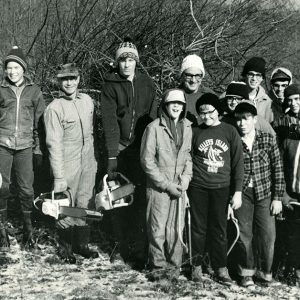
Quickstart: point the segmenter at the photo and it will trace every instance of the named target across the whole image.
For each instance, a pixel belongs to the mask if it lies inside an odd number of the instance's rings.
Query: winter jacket
[[[46,133],[46,142],[50,155],[50,160],[54,178],[65,178],[64,163],[71,161],[75,162],[82,159],[83,148],[87,145],[91,145],[88,147],[93,147],[93,122],[94,104],[92,99],[86,94],[78,93],[75,100],[72,100],[66,96],[61,95],[61,97],[52,101],[45,110],[44,118]]]
[[[103,126],[107,149],[109,157],[114,157],[118,155],[119,149],[119,143],[124,148],[130,145],[135,148],[139,149],[141,138],[145,128],[151,121],[150,112],[153,108],[155,96],[155,88],[152,80],[146,75],[136,72],[135,76],[132,82],[124,78],[117,73],[111,73],[105,77],[105,81],[101,95],[102,117]]]
[[[254,100],[253,100],[256,106],[258,115],[261,115],[267,122],[272,123],[274,119],[274,117],[273,112],[271,107],[272,105],[272,101],[266,93],[263,87],[259,85],[257,94]]]
[[[180,181],[180,175],[182,181],[189,182],[192,176],[192,164],[190,152],[191,150],[191,142],[192,136],[191,123],[188,119],[183,119],[183,141],[179,150],[176,148],[173,137],[169,128],[168,127],[164,118],[160,117],[155,120],[147,126],[142,139],[140,156],[141,160],[141,165],[147,176],[147,186],[156,190],[162,191],[166,191],[169,184],[173,182],[178,184]]]
[[[34,146],[34,153],[40,153],[39,144],[39,122],[45,108],[44,100],[40,88],[27,77],[24,76],[24,83],[20,87],[12,86],[6,78],[2,82],[0,88],[0,145],[11,149],[18,150],[28,148]]]

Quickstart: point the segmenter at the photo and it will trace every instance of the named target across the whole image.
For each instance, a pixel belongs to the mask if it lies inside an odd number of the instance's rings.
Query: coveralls
[[[87,208],[90,206],[94,196],[94,189],[97,166],[94,151],[93,124],[94,110],[94,105],[93,101],[88,95],[77,92],[75,100],[61,93],[61,97],[52,101],[46,109],[44,115],[44,119],[46,131],[46,142],[50,156],[50,162],[55,179],[65,179],[71,191],[73,201],[72,205],[78,207]],[[85,225],[85,220],[69,217],[58,220],[57,227],[66,228],[74,225],[81,226]]]

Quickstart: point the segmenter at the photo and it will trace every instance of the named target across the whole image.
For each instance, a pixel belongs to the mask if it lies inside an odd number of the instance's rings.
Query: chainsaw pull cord
[[[237,218],[234,215],[233,208],[232,210],[231,205],[229,205],[229,209],[231,209],[230,218],[232,221],[236,229],[236,236],[233,242],[227,252],[227,256],[228,256],[237,242],[239,238],[240,234],[240,231]]]

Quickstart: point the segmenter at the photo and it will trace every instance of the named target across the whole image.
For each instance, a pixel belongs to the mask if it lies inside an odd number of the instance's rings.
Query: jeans
[[[0,146],[0,172],[2,175],[3,180],[3,184],[0,191],[0,209],[6,209],[7,205],[7,200],[9,196],[10,190],[10,186],[11,172],[13,167],[16,181],[16,188],[17,196],[20,201],[22,211],[31,211],[33,202],[34,195],[33,186],[33,177],[32,148],[30,147],[25,149],[19,150],[15,150]]]
[[[251,276],[255,274],[256,265],[266,275],[271,273],[274,253],[274,245],[276,236],[275,225],[275,217],[271,215],[270,208],[271,202],[270,198],[268,198],[257,202],[253,188],[248,188],[243,194],[242,201],[242,205],[235,213],[239,223],[240,231],[240,238],[237,244],[239,248],[239,276]],[[254,253],[257,253],[257,260],[256,262]]]
[[[206,242],[208,242],[208,248],[210,255],[211,263],[214,271],[227,266],[227,216],[229,196],[229,187],[217,189],[208,189],[195,187],[191,186],[188,191],[188,196],[190,200],[191,210],[191,229],[193,265],[198,266],[202,264],[206,248]]]

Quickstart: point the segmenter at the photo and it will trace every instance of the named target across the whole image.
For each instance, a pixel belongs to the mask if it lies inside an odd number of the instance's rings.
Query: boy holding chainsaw
[[[74,62],[60,66],[57,77],[60,88],[60,97],[52,101],[45,111],[44,118],[46,133],[46,142],[49,152],[49,157],[54,179],[54,192],[65,192],[69,187],[72,197],[72,205],[77,207],[88,208],[94,198],[94,189],[97,166],[94,153],[93,125],[94,111],[94,104],[89,95],[78,92],[78,87],[80,79],[79,70]],[[76,259],[72,251],[86,258],[94,258],[98,257],[98,253],[90,250],[88,246],[90,231],[89,227],[83,219],[68,216],[57,221],[60,248],[59,249],[59,254],[64,261],[71,263],[75,263]]]
[[[152,271],[149,280],[155,280],[164,277],[176,279],[179,275],[182,261],[182,233],[184,224],[185,206],[185,199],[184,194],[188,187],[192,174],[192,164],[190,155],[192,134],[191,123],[185,118],[186,110],[186,103],[184,93],[181,89],[171,89],[166,92],[162,101],[162,109],[161,116],[148,125],[143,135],[140,155],[142,167],[146,174],[147,178],[147,230],[149,242],[149,265]]]

